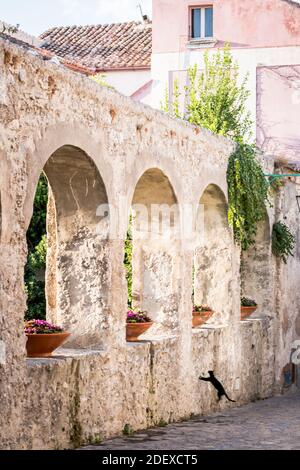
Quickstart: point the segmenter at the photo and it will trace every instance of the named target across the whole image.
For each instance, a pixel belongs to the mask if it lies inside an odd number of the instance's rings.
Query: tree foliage
[[[126,274],[127,287],[128,295],[128,307],[132,309],[132,262],[133,244],[132,227],[133,229],[132,214],[130,217],[128,230],[127,235],[127,237],[125,241],[125,250],[124,263]]]
[[[31,220],[29,227],[27,231],[27,243],[29,251],[30,252],[34,251],[35,247],[38,245],[42,238],[46,233],[46,218],[48,195],[48,185],[46,177],[42,174],[39,179],[36,191],[34,202],[33,212]]]
[[[207,50],[204,55],[204,71],[200,73],[197,64],[189,68],[188,73],[189,83],[186,89],[188,94],[187,107],[187,119],[192,123],[206,128],[217,134],[230,137],[236,141],[245,141],[245,138],[250,137],[250,131],[252,123],[249,112],[247,112],[246,103],[250,94],[247,88],[247,75],[239,85],[239,69],[238,64],[234,61],[228,45],[222,51],[218,50],[215,55],[210,56]]]
[[[39,180],[36,191],[32,218],[27,233],[28,256],[24,274],[25,288],[27,296],[27,310],[25,316],[25,320],[36,319],[45,319],[46,313],[45,284],[46,253],[47,249],[46,230],[46,219],[48,195],[48,185],[46,177],[42,174]]]
[[[37,319],[45,319],[46,315],[45,283],[46,254],[47,250],[47,244],[46,237],[45,234],[32,252],[29,252],[27,262],[25,268],[25,289],[27,296],[27,310],[25,316],[26,320]]]
[[[161,109],[176,117],[181,117],[196,125],[204,127],[217,134],[231,138],[237,143],[236,149],[229,158],[227,175],[229,208],[228,213],[229,224],[233,227],[235,239],[243,249],[247,249],[254,241],[258,223],[264,217],[268,195],[268,185],[265,179],[262,167],[257,157],[258,152],[255,146],[250,144],[252,123],[250,114],[247,110],[247,101],[250,94],[247,88],[248,75],[241,81],[239,74],[239,68],[232,56],[229,45],[211,55],[207,50],[204,54],[204,71],[199,70],[197,63],[188,69],[188,84],[185,88],[185,94],[186,110],[180,115],[180,94],[178,88],[178,83],[174,82],[174,95],[171,103],[167,92]]]

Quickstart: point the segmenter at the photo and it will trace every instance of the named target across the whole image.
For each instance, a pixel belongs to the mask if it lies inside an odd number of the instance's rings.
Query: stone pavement
[[[194,418],[189,421],[171,425],[161,428],[156,428],[136,433],[130,437],[118,438],[107,441],[100,445],[84,447],[88,450],[192,450],[257,449],[273,449],[288,450],[295,449],[300,450],[300,393],[296,393],[256,402],[239,408],[232,408],[231,410],[206,417],[200,417]]]

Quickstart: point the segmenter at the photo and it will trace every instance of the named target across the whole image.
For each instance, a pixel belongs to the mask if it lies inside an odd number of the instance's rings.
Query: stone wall
[[[223,215],[226,208],[226,171],[228,158],[234,147],[230,141],[179,121],[131,100],[63,68],[34,57],[27,50],[0,40],[0,193],[1,197],[0,280],[0,339],[7,352],[0,364],[0,390],[1,398],[0,447],[6,449],[70,448],[120,434],[127,424],[135,430],[233,406],[230,402],[217,403],[215,391],[207,384],[199,381],[198,376],[213,368],[238,405],[267,396],[282,389],[283,381],[280,372],[286,363],[288,341],[284,352],[277,341],[291,340],[293,324],[282,330],[276,305],[256,319],[240,322],[240,252]],[[192,330],[192,272],[195,259],[194,246],[174,234],[169,245],[159,236],[155,245],[149,240],[136,244],[134,258],[144,260],[133,269],[138,300],[154,310],[157,325],[146,334],[143,342],[130,344],[125,342],[125,322],[127,306],[127,293],[124,268],[124,244],[132,202],[155,203],[157,199],[167,205],[177,201],[180,213],[179,234],[185,229],[182,207],[198,208],[200,200],[204,205],[204,218],[209,229],[203,247],[196,253],[198,273],[203,275],[203,281],[197,285],[197,295],[212,303],[215,314],[205,327]],[[26,234],[32,213],[36,185],[43,169],[52,188],[49,202],[47,288],[49,318],[59,322],[72,332],[71,341],[51,359],[26,359],[23,321],[26,302],[23,280],[27,249]],[[287,269],[292,280],[299,269],[298,256],[291,267],[277,266],[269,251],[274,296],[279,298],[285,287]],[[109,217],[98,211],[97,204],[108,203]],[[290,283],[289,299],[296,307],[297,299]],[[159,286],[160,295],[154,299],[152,285]],[[192,224],[197,227],[197,210]]]

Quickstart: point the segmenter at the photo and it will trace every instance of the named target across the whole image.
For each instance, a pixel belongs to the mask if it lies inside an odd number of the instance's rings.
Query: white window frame
[[[190,40],[193,41],[205,40],[209,40],[213,39],[213,36],[206,37],[205,34],[205,23],[206,25],[205,16],[205,10],[209,8],[213,9],[213,5],[207,5],[203,6],[194,6],[190,7]],[[202,10],[201,11],[201,30],[202,36],[198,37],[194,37],[192,36],[193,32],[193,10],[197,10],[198,9]],[[213,35],[214,33],[214,27],[213,29]]]

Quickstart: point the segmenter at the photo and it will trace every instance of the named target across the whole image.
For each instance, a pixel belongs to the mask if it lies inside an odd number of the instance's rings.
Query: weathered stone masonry
[[[285,330],[282,329],[281,283],[285,271],[293,277],[299,275],[299,253],[288,267],[278,267],[270,252],[270,228],[276,214],[275,208],[271,209],[260,250],[264,253],[262,267],[259,255],[254,261],[257,272],[270,272],[270,281],[264,285],[270,299],[267,310],[261,309],[257,318],[240,323],[240,255],[226,221],[226,166],[234,145],[225,139],[170,118],[157,111],[134,102],[85,78],[33,56],[24,49],[0,40],[0,192],[1,196],[0,259],[0,340],[6,349],[6,360],[0,367],[1,412],[0,417],[0,448],[67,448],[121,434],[125,425],[140,429],[166,421],[173,421],[231,406],[227,403],[217,404],[213,390],[198,380],[197,376],[212,368],[223,380],[229,392],[240,404],[270,395],[282,389],[282,369],[289,360],[289,341],[297,337],[294,326],[297,315],[298,289],[289,290],[294,307]],[[207,230],[206,243],[195,252],[178,241],[153,247],[149,241],[136,246],[134,287],[137,300],[147,306],[158,323],[157,330],[150,331],[144,342],[127,344],[125,340],[125,319],[127,307],[127,293],[123,263],[125,238],[128,225],[129,208],[132,202],[149,204],[159,202],[198,205],[202,201]],[[44,169],[52,189],[49,203],[47,276],[48,316],[73,331],[72,340],[55,358],[47,360],[26,360],[23,321],[26,300],[23,285],[24,266],[26,261],[26,232],[32,214],[34,195],[39,176]],[[195,264],[197,296],[199,301],[210,303],[216,313],[204,328],[191,330],[192,260]],[[103,237],[96,236],[100,220],[95,208],[103,202],[118,209],[110,213],[109,224],[100,224]],[[116,226],[123,235],[123,241],[111,235]],[[296,227],[296,212],[291,209],[287,215]]]

